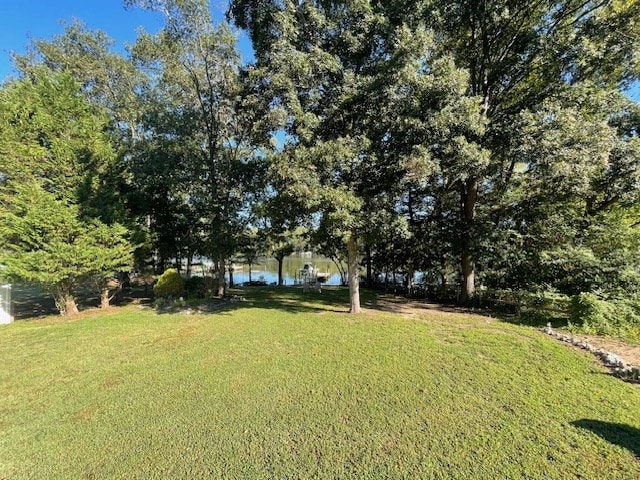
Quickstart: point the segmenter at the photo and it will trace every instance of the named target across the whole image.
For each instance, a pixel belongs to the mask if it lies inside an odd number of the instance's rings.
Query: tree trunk
[[[218,280],[217,297],[224,297],[225,293],[225,262],[224,258],[220,258],[218,266]]]
[[[187,255],[186,278],[190,278],[192,273],[193,253],[189,252]]]
[[[234,270],[233,265],[230,265],[229,270],[229,288],[233,288],[234,286],[234,281],[233,276]]]
[[[349,238],[347,248],[348,246],[348,279],[350,302],[350,313],[355,314],[361,313],[360,312],[359,276],[358,253],[356,236],[352,233]]]
[[[121,272],[118,276],[119,285],[118,286],[118,291],[119,291],[126,290],[124,289],[130,290],[131,286],[131,280],[130,273],[128,272]]]
[[[57,307],[59,311],[62,316],[66,316],[75,315],[79,313],[79,312],[71,287],[64,285],[56,288],[54,295],[54,299]]]
[[[158,261],[156,265],[156,273],[160,275],[165,272],[165,261],[164,256],[160,255],[158,257]]]
[[[411,297],[413,293],[414,281],[414,271],[413,266],[411,262],[409,262],[407,276],[407,288],[408,296]]]
[[[397,275],[396,268],[394,265],[392,268],[392,273],[393,291],[395,295],[397,292]]]
[[[447,274],[443,272],[442,274],[441,272],[441,293],[442,297],[446,297],[448,290],[449,283],[448,282],[448,278]]]
[[[250,262],[248,263],[249,269],[249,284],[251,287],[252,281],[252,263]]]
[[[463,225],[462,234],[462,253],[461,257],[462,277],[462,282],[461,301],[465,303],[469,302],[475,293],[475,269],[474,260],[472,252],[472,236],[474,232],[475,210],[475,206],[477,201],[478,187],[478,180],[475,178],[470,178],[463,187],[461,196]]]
[[[110,303],[109,288],[104,286],[101,290],[100,300],[101,302],[100,304],[101,308],[108,308],[110,307]]]
[[[367,244],[366,247],[366,285],[369,289],[373,286],[372,277],[372,267],[371,250],[371,246]]]
[[[65,309],[66,315],[75,315],[79,313],[79,312],[74,296],[70,296],[66,298],[65,303]]]
[[[282,273],[283,265],[283,258],[285,257],[277,257],[278,265],[278,286],[283,286],[283,277]]]

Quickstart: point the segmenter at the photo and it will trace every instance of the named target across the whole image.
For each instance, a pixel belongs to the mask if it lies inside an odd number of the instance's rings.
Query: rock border
[[[610,352],[595,347],[585,340],[581,340],[578,338],[555,331],[552,327],[550,323],[542,329],[545,333],[563,342],[588,351],[600,359],[603,363],[611,372],[615,376],[624,380],[636,383],[640,383],[640,367],[633,366],[619,356]]]

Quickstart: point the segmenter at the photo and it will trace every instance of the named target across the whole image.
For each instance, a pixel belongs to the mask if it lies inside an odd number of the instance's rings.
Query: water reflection
[[[327,274],[327,280],[323,283],[326,285],[341,285],[340,275],[334,262],[329,259],[322,257],[305,258],[297,257],[285,257],[282,270],[284,285],[293,285],[300,275],[300,271],[306,263],[311,263],[321,274]],[[278,280],[278,263],[276,259],[263,259],[251,266],[251,281],[263,281],[269,284],[276,284]],[[233,275],[234,284],[239,285],[249,281],[249,265],[245,265],[236,263]],[[227,273],[226,278],[229,282],[229,274]]]

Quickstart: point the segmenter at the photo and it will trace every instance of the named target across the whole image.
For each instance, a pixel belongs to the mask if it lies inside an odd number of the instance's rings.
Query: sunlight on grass
[[[637,478],[640,473],[640,437],[640,393],[633,387],[609,376],[588,357],[565,347],[534,330],[466,315],[424,313],[410,318],[376,311],[355,317],[345,314],[346,292],[337,288],[318,295],[304,295],[296,289],[258,289],[242,291],[247,300],[210,315],[161,314],[130,308],[67,323],[19,322],[0,330],[0,390],[0,478],[439,478]]]

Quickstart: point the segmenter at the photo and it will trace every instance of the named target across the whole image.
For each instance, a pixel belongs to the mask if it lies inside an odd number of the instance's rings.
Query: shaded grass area
[[[36,319],[43,316],[59,314],[52,295],[37,285],[17,284],[12,284],[12,312],[16,320],[27,320]],[[150,303],[152,295],[152,287],[134,287],[118,293],[112,301],[112,305],[127,305],[133,303]],[[81,310],[96,308],[100,305],[100,299],[96,292],[82,288],[78,293],[76,300]]]
[[[374,310],[359,316],[347,316],[347,292],[341,289],[326,289],[321,295],[303,294],[297,289],[243,289],[245,301],[208,315],[161,314],[131,307],[66,323],[57,319],[15,323],[0,330],[0,478],[505,478],[639,478],[640,392],[609,376],[588,357],[553,341],[533,329],[501,323],[481,316],[428,312],[409,318]]]

